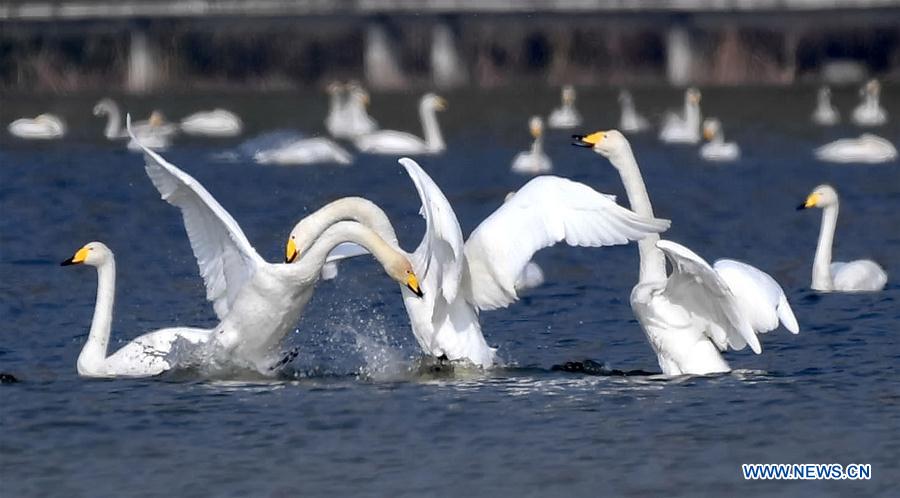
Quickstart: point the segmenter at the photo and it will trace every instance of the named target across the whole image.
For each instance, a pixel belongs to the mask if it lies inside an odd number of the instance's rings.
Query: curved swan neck
[[[117,105],[112,101],[108,101],[104,107],[107,113],[107,122],[104,133],[107,138],[118,138],[121,134],[121,114]]]
[[[372,230],[358,222],[350,221],[340,221],[330,226],[318,237],[299,263],[300,266],[312,267],[316,272],[323,266],[329,253],[338,245],[345,242],[353,242],[367,249],[384,267],[388,267],[404,256],[400,252],[394,249]]]
[[[341,221],[356,221],[371,229],[380,237],[386,241],[395,245],[398,244],[396,233],[389,219],[384,211],[374,203],[361,197],[345,197],[332,202],[306,217],[302,222],[303,227],[311,242],[319,238],[325,230],[334,224]]]
[[[640,170],[629,145],[625,144],[627,148],[609,156],[609,159],[618,170],[628,197],[631,210],[640,215],[649,218],[654,218],[652,206]],[[666,276],[665,256],[656,246],[656,242],[661,239],[658,234],[650,234],[638,242],[640,258],[640,282],[664,281]]]
[[[107,356],[115,294],[115,286],[116,270],[114,258],[110,253],[109,259],[97,268],[98,279],[97,296],[92,322],[88,338],[78,358],[77,365],[79,372],[95,372],[101,367]]]
[[[700,121],[700,111],[699,104],[695,102],[686,102],[685,107],[685,120],[689,126],[694,127],[699,127]]]
[[[540,136],[536,137],[532,144],[531,151],[532,155],[539,155],[543,153],[542,151],[543,147],[542,145],[543,141],[543,135],[538,135]]]
[[[438,152],[445,150],[446,146],[439,126],[437,121],[435,108],[425,105],[420,105],[420,118],[422,123],[425,142],[429,151]]]
[[[813,265],[812,283],[811,287],[815,290],[832,290],[833,286],[833,282],[830,267],[832,259],[832,254],[833,240],[836,227],[836,222],[839,210],[839,205],[835,203],[824,208],[817,247]]]

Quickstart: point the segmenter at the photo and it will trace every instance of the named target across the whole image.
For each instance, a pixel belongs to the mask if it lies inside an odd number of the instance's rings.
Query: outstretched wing
[[[252,276],[258,266],[265,263],[251,245],[235,220],[197,180],[164,159],[157,153],[145,147],[131,131],[129,122],[129,135],[143,150],[146,159],[145,170],[164,200],[181,210],[186,231],[206,287],[207,299],[212,302],[217,316],[221,319],[227,314],[240,289]]]
[[[743,315],[735,297],[728,285],[708,263],[690,249],[668,240],[659,240],[656,245],[662,250],[672,266],[672,273],[668,278],[664,292],[669,301],[683,307],[704,322],[706,334],[721,351],[729,347],[738,351],[748,344],[757,355],[761,352],[760,344],[749,320]]]
[[[726,283],[736,298],[737,304],[742,313],[748,320],[756,333],[766,333],[778,327],[779,320],[790,332],[795,334],[799,333],[799,326],[782,288],[770,275],[750,265],[734,260],[722,259],[715,262],[713,266],[716,272]]]
[[[667,229],[671,223],[667,220],[645,218],[617,204],[613,197],[599,192],[584,184],[554,176],[541,176],[531,180],[485,220],[473,231],[465,245],[470,298],[472,303],[482,309],[494,309],[507,306],[518,299],[515,284],[527,264],[537,251],[563,241],[572,246],[598,247],[624,244]]]

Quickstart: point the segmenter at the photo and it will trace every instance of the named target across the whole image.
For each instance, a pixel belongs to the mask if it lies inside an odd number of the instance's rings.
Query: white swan
[[[98,279],[97,296],[93,318],[88,338],[77,360],[77,370],[79,375],[87,377],[142,377],[158,375],[172,368],[166,356],[179,339],[193,345],[205,343],[209,338],[211,330],[183,327],[162,329],[139,336],[111,355],[107,356],[115,294],[116,265],[112,251],[101,242],[91,242],[77,251],[74,256],[62,262],[62,266],[81,264],[97,267]]]
[[[238,135],[242,132],[243,124],[240,118],[232,112],[224,109],[217,108],[210,111],[203,111],[192,114],[182,119],[180,125],[181,131],[189,135],[198,136],[221,137],[233,137]]]
[[[703,128],[703,136],[709,142],[701,146],[700,150],[700,154],[702,158],[709,161],[726,162],[737,160],[740,156],[740,147],[734,142],[726,142],[722,130],[721,122],[715,118],[704,119]]]
[[[11,122],[8,126],[9,133],[19,138],[26,139],[55,139],[60,138],[66,134],[66,127],[61,118],[51,114],[41,114],[34,118],[21,118]]]
[[[327,163],[350,164],[353,160],[352,155],[342,147],[330,139],[318,137],[301,139],[273,149],[259,151],[254,154],[253,159],[259,164],[296,165],[302,165],[320,163]]]
[[[553,110],[548,117],[548,124],[550,128],[559,129],[568,129],[580,126],[582,122],[582,118],[580,114],[574,106],[576,95],[573,85],[564,85],[561,90],[561,106]]]
[[[171,143],[171,138],[176,134],[178,130],[177,126],[171,123],[167,123],[162,113],[158,110],[154,110],[146,121],[138,122],[130,126],[131,139],[127,145],[128,150],[136,152],[140,152],[144,147],[156,150],[163,150],[169,147]],[[130,120],[130,116],[126,115],[126,121]]]
[[[529,128],[534,140],[530,150],[521,152],[515,157],[511,167],[512,172],[533,175],[547,173],[553,170],[552,160],[543,152],[543,120],[538,116],[533,116],[529,122]]]
[[[443,152],[446,148],[434,111],[446,110],[446,100],[430,92],[421,98],[419,105],[419,112],[425,139],[420,138],[408,133],[390,130],[382,130],[357,137],[354,142],[359,151],[367,153],[396,155],[405,154],[411,155],[424,154],[437,154]]]
[[[817,158],[824,161],[842,163],[866,163],[873,164],[891,161],[897,158],[897,150],[893,144],[885,139],[869,133],[865,133],[858,138],[840,139],[817,148],[814,152]]]
[[[351,139],[371,133],[378,129],[377,123],[368,113],[366,109],[370,100],[368,92],[357,83],[352,82],[346,85],[335,83],[330,84],[327,89],[329,96],[329,112],[325,121],[326,128],[330,135],[336,138]]]
[[[852,121],[859,126],[879,126],[887,123],[887,113],[884,108],[880,106],[879,100],[881,85],[877,80],[871,79],[860,91],[863,101],[852,111]]]
[[[629,133],[641,132],[649,127],[648,121],[636,111],[632,96],[627,90],[622,90],[619,94],[618,99],[621,109],[619,124],[619,128],[622,132]]]
[[[829,126],[837,124],[840,120],[840,115],[836,108],[831,104],[831,91],[827,86],[823,86],[818,90],[817,97],[817,105],[812,115],[812,121],[816,124],[823,126]]]
[[[515,285],[534,252],[562,241],[572,246],[603,246],[623,244],[666,229],[669,222],[639,216],[615,203],[611,197],[600,193],[583,184],[552,176],[543,176],[531,180],[475,229],[465,244],[456,215],[441,190],[416,162],[403,157],[400,161],[414,183],[422,202],[421,212],[426,219],[426,234],[416,250],[409,256],[416,274],[421,276],[422,300],[407,289],[402,291],[414,336],[426,354],[455,361],[462,360],[484,368],[495,364],[495,350],[487,345],[482,333],[478,317],[479,311],[505,307],[519,299]],[[286,255],[288,262],[304,251],[295,241],[295,235],[311,232],[308,221],[303,220],[294,229],[288,242]],[[388,240],[393,231],[381,233]]]
[[[107,120],[104,130],[104,136],[108,139],[112,140],[129,137],[123,128],[122,123],[122,117],[120,109],[116,102],[109,98],[103,98],[95,104],[92,112],[94,116],[106,116]],[[132,123],[132,127],[137,134],[141,132],[147,124],[146,122],[138,122]]]
[[[343,84],[336,82],[332,82],[326,88],[326,92],[329,98],[329,110],[325,120],[325,127],[329,134],[337,138],[344,138],[346,123],[346,97]]]
[[[310,234],[296,233],[298,243],[306,245],[307,236],[312,243],[304,258],[293,264],[271,264],[263,260],[251,245],[235,220],[196,180],[149,149],[145,148],[147,173],[164,200],[180,209],[188,236],[207,290],[207,299],[211,301],[220,322],[215,328],[209,345],[214,352],[241,366],[268,373],[277,360],[278,346],[285,335],[294,328],[318,281],[325,263],[366,252],[358,250],[360,245],[376,257],[390,277],[416,293],[421,293],[409,261],[367,227],[357,222],[333,223],[338,220],[358,219],[377,229],[379,220],[363,219],[369,211],[357,206],[368,202],[355,198],[338,203],[316,218],[327,217],[329,229]],[[358,245],[341,245],[345,241]]]
[[[857,260],[849,262],[832,262],[832,249],[839,207],[838,195],[835,189],[828,185],[819,185],[811,192],[805,201],[797,209],[822,208],[823,212],[819,237],[813,265],[811,288],[820,291],[856,292],[861,291],[881,291],[887,283],[887,274],[878,264],[870,260]]]
[[[730,371],[730,367],[719,353],[729,347],[738,351],[748,344],[757,355],[761,349],[757,335],[777,328],[779,321],[794,334],[799,333],[799,327],[782,289],[769,275],[749,265],[731,260],[719,260],[712,266],[687,248],[670,241],[660,240],[658,235],[650,235],[638,242],[640,258],[640,277],[630,296],[631,306],[657,356],[660,367],[666,375],[694,374],[701,375]],[[575,145],[591,148],[608,159],[619,172],[633,210],[642,216],[653,217],[653,210],[637,164],[628,141],[619,131],[612,130],[584,136],[575,136]],[[666,274],[666,258],[672,264],[672,274]]]
[[[669,111],[665,117],[659,136],[661,140],[667,143],[682,143],[695,144],[699,142],[700,138],[701,113],[699,105],[701,98],[700,92],[695,88],[688,88],[685,93],[685,97],[683,117]]]

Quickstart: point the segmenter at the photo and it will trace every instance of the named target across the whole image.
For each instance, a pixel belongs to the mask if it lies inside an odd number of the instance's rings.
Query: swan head
[[[425,295],[420,286],[418,278],[413,270],[411,262],[405,256],[399,256],[383,267],[387,274],[401,285],[407,288],[417,296],[421,298]]]
[[[340,82],[334,81],[327,85],[326,90],[327,94],[332,96],[340,94],[344,87]]]
[[[716,118],[708,118],[704,120],[702,127],[704,139],[711,140],[720,133],[721,129],[721,122]]]
[[[691,87],[686,92],[686,99],[688,103],[696,105],[700,103],[701,97],[701,92],[697,88]]]
[[[364,106],[368,106],[370,102],[370,96],[367,90],[364,89],[359,83],[351,81],[346,87],[347,91],[352,99]]]
[[[830,99],[831,95],[831,91],[829,87],[825,86],[819,88],[818,92],[818,96],[819,100],[825,100]]]
[[[807,197],[806,200],[797,207],[798,210],[813,208],[823,208],[838,204],[838,196],[836,190],[828,184],[818,185]]]
[[[561,90],[561,96],[563,104],[570,105],[574,103],[576,98],[575,88],[571,85],[564,85]]]
[[[624,104],[631,103],[632,101],[632,97],[629,91],[625,90],[621,90],[618,96],[618,100],[620,104]]]
[[[162,126],[165,122],[164,116],[161,111],[157,110],[153,110],[148,120],[148,125],[155,127]]]
[[[530,132],[535,139],[540,138],[543,134],[543,122],[541,116],[532,116],[529,121],[529,126]]]
[[[97,102],[93,108],[92,112],[94,116],[99,116],[107,114],[112,110],[115,104],[112,100],[108,98],[104,98]]]
[[[99,266],[109,260],[112,256],[112,251],[103,243],[94,241],[87,244],[81,248],[70,258],[60,263],[61,266],[66,266],[80,264],[86,264],[92,266]]]
[[[433,93],[428,93],[421,98],[420,106],[423,108],[433,109],[438,111],[442,111],[446,110],[447,106],[447,101],[443,98]]]
[[[586,135],[573,135],[573,145],[592,149],[596,152],[608,158],[618,155],[625,151],[630,151],[630,144],[623,134],[617,130],[610,130],[606,131],[600,131]]]

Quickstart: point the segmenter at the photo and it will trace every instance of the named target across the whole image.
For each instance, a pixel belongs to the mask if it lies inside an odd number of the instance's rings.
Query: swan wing
[[[777,328],[780,321],[789,331],[795,334],[799,333],[799,325],[782,288],[770,275],[750,265],[738,261],[727,259],[722,259],[715,262],[713,267],[721,279],[725,281],[736,298],[737,304],[743,314],[748,320],[756,333],[765,333]]]
[[[656,245],[662,250],[672,267],[672,272],[663,291],[670,302],[682,306],[701,322],[705,333],[720,350],[724,350],[728,347],[738,350],[749,344],[757,355],[762,351],[757,337],[750,322],[742,313],[735,296],[724,279],[701,257],[686,247],[668,240],[659,240]]]
[[[145,146],[132,134],[129,128],[132,140],[141,146],[146,158],[145,170],[164,200],[181,210],[186,231],[206,287],[207,299],[212,302],[217,316],[221,319],[226,315],[239,291],[252,276],[258,266],[265,263],[252,246],[235,220],[198,181]]]
[[[531,180],[485,220],[473,231],[465,245],[470,299],[480,309],[493,309],[505,307],[518,299],[516,283],[528,263],[537,251],[563,241],[572,246],[597,247],[624,244],[667,229],[670,223],[666,220],[644,218],[617,204],[614,197],[603,194],[584,184],[554,176],[541,176]]]

